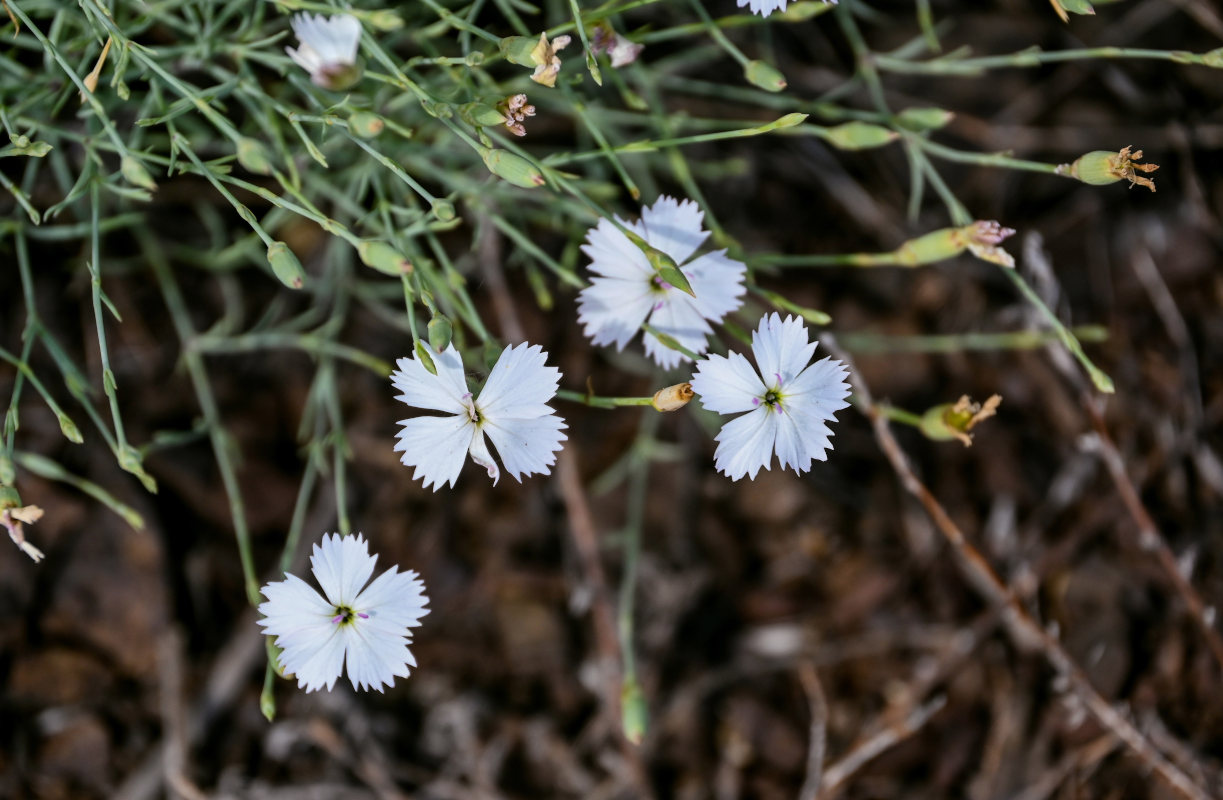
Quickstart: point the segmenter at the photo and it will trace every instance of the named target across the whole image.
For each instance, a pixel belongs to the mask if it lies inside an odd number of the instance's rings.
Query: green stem
[[[602,397],[591,394],[562,389],[557,391],[556,398],[596,408],[606,408],[652,406],[654,397]]]

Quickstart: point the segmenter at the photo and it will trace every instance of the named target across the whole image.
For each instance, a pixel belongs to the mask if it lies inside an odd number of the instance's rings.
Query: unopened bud
[[[387,243],[377,240],[364,240],[357,248],[358,256],[365,265],[385,274],[397,276],[411,272],[412,266],[410,261]]]
[[[57,418],[62,434],[71,442],[75,444],[79,444],[83,443],[83,438],[78,428],[72,419],[62,412],[58,412]]]
[[[1136,173],[1154,173],[1159,167],[1155,164],[1136,164],[1143,156],[1142,150],[1131,152],[1132,147],[1128,146],[1116,153],[1105,151],[1092,151],[1080,157],[1070,164],[1058,165],[1057,174],[1067,175],[1090,185],[1107,185],[1123,180],[1128,180],[1132,186],[1136,184],[1149,188],[1152,192],[1156,191],[1154,181]]]
[[[770,92],[778,92],[786,88],[787,83],[783,74],[770,64],[759,60],[752,60],[745,65],[744,72],[745,77],[748,82],[760,88]]]
[[[299,289],[303,287],[305,273],[299,260],[289,247],[283,242],[276,241],[267,248],[267,259],[276,277],[286,286],[293,289]]]
[[[16,481],[16,471],[14,463],[11,457],[6,453],[0,453],[0,485],[9,485]]]
[[[954,439],[959,441],[967,447],[972,445],[971,429],[982,421],[994,416],[1002,398],[996,394],[986,400],[984,404],[973,403],[967,395],[962,396],[955,404],[942,404],[929,409],[922,417],[920,427],[923,434],[932,440],[943,441]]]
[[[898,114],[897,121],[903,127],[909,130],[920,132],[940,129],[949,123],[954,117],[954,113],[940,108],[932,107],[907,108]]]
[[[639,684],[634,680],[630,679],[623,684],[621,695],[621,707],[622,729],[626,739],[635,745],[640,744],[646,731],[648,714],[644,697]]]
[[[686,405],[694,396],[691,384],[686,382],[667,387],[659,390],[654,394],[651,405],[659,412],[667,412],[676,410]]]
[[[151,191],[156,189],[157,185],[143,165],[133,156],[128,155],[121,158],[120,170],[122,175],[129,184]]]
[[[437,368],[429,351],[422,341],[418,340],[415,344],[414,348],[414,352],[417,359],[425,368],[429,372],[434,375],[437,375]]]
[[[252,173],[262,175],[269,175],[272,171],[272,165],[266,149],[261,142],[249,137],[241,137],[238,141],[236,147],[238,161],[243,168]]]
[[[362,139],[371,139],[376,137],[385,129],[385,122],[379,115],[365,111],[359,111],[349,117],[349,128],[352,133]]]
[[[437,315],[432,318],[427,326],[427,331],[430,347],[436,352],[440,354],[451,344],[453,332],[452,323],[444,315]]]
[[[823,138],[839,149],[846,150],[859,150],[876,148],[887,144],[899,138],[899,134],[892,130],[876,125],[859,121],[853,121],[830,128],[823,134]]]
[[[451,202],[444,200],[434,200],[431,206],[431,210],[434,217],[441,222],[448,222],[454,220],[456,215],[454,206]]]
[[[545,179],[542,173],[528,160],[509,151],[498,148],[483,150],[482,156],[487,168],[494,174],[512,184],[526,188],[534,188],[544,185]]]

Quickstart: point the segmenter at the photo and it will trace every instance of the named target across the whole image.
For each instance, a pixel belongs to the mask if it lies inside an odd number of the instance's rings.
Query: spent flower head
[[[603,21],[594,27],[590,39],[590,50],[596,55],[604,52],[610,57],[612,68],[619,68],[633,63],[644,49],[644,45],[633,42],[615,32],[610,23]]]
[[[531,53],[531,59],[535,66],[531,79],[537,83],[549,87],[554,87],[561,67],[561,59],[556,54],[567,46],[571,42],[571,37],[567,35],[558,36],[549,42],[546,33],[541,33],[539,41]]]
[[[391,378],[394,387],[403,393],[396,397],[409,406],[443,412],[443,416],[423,416],[400,421],[401,428],[394,450],[401,453],[402,464],[415,467],[413,478],[423,478],[425,487],[433,486],[435,491],[446,483],[454,486],[467,455],[486,470],[496,485],[501,473],[487,445],[485,434],[491,439],[506,470],[520,483],[524,476],[536,473],[548,474],[565,437],[565,422],[546,404],[556,393],[561,373],[556,368],[544,366],[548,354],[539,347],[524,344],[504,349],[477,397],[468,389],[460,353],[451,343],[443,352],[430,354],[437,373],[433,375],[415,356],[399,359]]]
[[[342,14],[330,17],[302,13],[292,17],[291,26],[299,42],[297,49],[286,47],[286,52],[292,60],[308,72],[313,83],[327,89],[339,91],[349,88],[359,80],[361,71],[356,62],[362,29],[359,20],[352,15]]]
[[[761,468],[770,469],[774,453],[783,468],[789,467],[800,473],[809,470],[812,460],[825,460],[832,432],[826,423],[835,421],[834,412],[846,407],[850,388],[846,380],[848,372],[843,364],[828,357],[812,365],[811,360],[818,343],[809,341],[807,329],[800,319],[775,313],[764,318],[752,336],[752,351],[758,367],[754,368],[742,354],[712,355],[700,361],[691,383],[704,408],[722,414],[744,413],[724,425],[716,438],[715,464],[717,469],[736,481],[746,475],[753,479]]]
[[[579,320],[595,345],[615,344],[621,351],[646,322],[693,352],[702,353],[708,348],[706,336],[712,331],[711,322],[718,322],[741,305],[745,265],[726,256],[725,249],[691,258],[709,234],[703,228],[703,211],[692,201],[662,196],[650,207],[643,208],[639,223],[618,222],[674,261],[691,285],[691,295],[662,280],[641,249],[609,220],[603,218],[588,234],[582,249],[591,260],[590,270],[597,275],[579,295]],[[644,336],[645,351],[658,365],[669,369],[690,358],[676,350],[668,348],[651,335]]]
[[[7,506],[0,509],[0,523],[8,532],[11,539],[16,546],[36,563],[44,558],[42,551],[29,542],[25,537],[23,525],[36,523],[44,514],[43,509],[34,505],[26,506]]]
[[[257,608],[264,618],[257,621],[281,651],[278,661],[284,673],[297,676],[298,686],[309,692],[325,687],[330,691],[345,667],[354,689],[374,689],[381,692],[384,685],[394,685],[394,677],[406,677],[416,662],[408,647],[411,640],[410,628],[420,626],[420,619],[429,612],[423,583],[414,571],[400,573],[394,565],[365,587],[373,571],[377,557],[368,553],[368,543],[360,534],[344,537],[333,533],[314,546],[310,565],[323,594],[298,577],[287,572],[284,581],[266,583],[261,592],[268,599]]]
[[[1156,189],[1153,180],[1137,173],[1150,173],[1159,169],[1158,164],[1138,163],[1144,155],[1142,150],[1132,151],[1132,146],[1126,146],[1116,153],[1105,151],[1093,151],[1085,154],[1070,164],[1060,164],[1057,169],[1058,174],[1067,175],[1090,185],[1107,185],[1123,180],[1129,181],[1131,188],[1135,185],[1145,186],[1155,193]]]

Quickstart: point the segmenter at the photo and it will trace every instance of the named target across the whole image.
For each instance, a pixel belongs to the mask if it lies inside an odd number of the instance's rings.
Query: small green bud
[[[133,156],[128,155],[121,159],[120,170],[122,175],[128,183],[150,191],[156,190],[157,186],[144,166]]]
[[[427,326],[428,339],[431,349],[440,354],[451,344],[453,329],[451,322],[444,316],[438,315],[432,318]]]
[[[829,129],[823,136],[828,142],[839,149],[846,150],[859,150],[875,148],[885,145],[899,138],[899,133],[878,125],[857,121],[852,121]]]
[[[11,457],[6,453],[0,453],[0,484],[7,486],[15,482],[16,478],[16,472],[15,465]]]
[[[1219,68],[1223,69],[1223,47],[1205,53],[1202,57],[1202,63],[1207,66],[1215,68]]]
[[[483,103],[474,102],[465,104],[459,107],[459,114],[462,119],[470,124],[477,126],[494,126],[506,124],[506,117],[493,106]]]
[[[974,426],[994,415],[1002,399],[1000,395],[994,394],[983,404],[973,403],[967,395],[962,396],[955,404],[940,404],[929,409],[921,418],[920,429],[926,437],[936,441],[958,440],[967,447],[972,443],[971,431]]]
[[[276,710],[275,698],[269,688],[261,692],[260,701],[260,709],[262,714],[269,723],[274,721]]]
[[[237,158],[240,165],[249,172],[260,175],[269,175],[272,171],[272,165],[267,150],[261,142],[249,137],[241,137],[236,144]]]
[[[521,36],[511,36],[500,39],[499,49],[503,57],[511,63],[521,66],[535,67],[537,64],[532,55],[538,43],[537,39]]]
[[[899,113],[897,121],[900,126],[912,131],[921,132],[940,129],[949,123],[954,117],[954,113],[940,108],[932,107],[907,108]]]
[[[76,424],[64,412],[58,412],[57,419],[62,433],[69,441],[75,444],[79,444],[83,443],[83,438]]]
[[[770,64],[759,60],[752,60],[747,63],[744,70],[745,77],[748,82],[760,88],[770,92],[778,92],[786,88],[787,83],[783,74]]]
[[[305,273],[299,260],[289,247],[283,242],[278,241],[272,243],[267,249],[267,259],[276,277],[286,286],[293,289],[299,289],[303,287]]]
[[[378,136],[385,128],[385,122],[379,115],[365,111],[358,111],[349,117],[349,128],[352,133],[362,139],[372,139]]]
[[[647,727],[648,713],[644,697],[639,684],[633,680],[626,680],[622,687],[621,702],[622,729],[626,738],[635,745],[640,744],[644,736]]]
[[[687,277],[668,254],[652,246],[643,238],[632,230],[626,229],[625,233],[632,243],[642,251],[651,267],[657,274],[655,280],[660,281],[695,297],[694,292]]]
[[[136,476],[150,493],[157,493],[157,487],[155,479],[147,473],[143,466],[143,456],[138,449],[129,444],[120,448],[117,459],[120,468]],[[127,510],[140,522],[132,527],[143,526],[143,522],[137,513],[129,509]]]
[[[414,351],[417,359],[432,375],[437,375],[437,369],[432,357],[427,348],[422,341],[418,340],[415,344]]]
[[[9,136],[11,144],[17,149],[21,150],[29,147],[31,143],[30,139],[25,134],[10,134]]]
[[[494,148],[482,150],[482,157],[489,171],[510,183],[525,188],[534,188],[544,185],[545,179],[542,173],[528,160],[504,149]]]
[[[451,202],[444,200],[435,200],[432,204],[431,209],[433,216],[438,220],[442,222],[448,222],[454,220],[456,216],[456,212],[454,206]]]
[[[364,20],[372,27],[381,31],[391,31],[399,29],[403,27],[404,23],[402,19],[395,11],[384,9],[365,13]]]
[[[412,265],[410,261],[387,243],[376,240],[365,240],[358,247],[358,255],[364,264],[382,273],[397,276],[411,272]]]
[[[465,57],[464,61],[466,66],[471,67],[477,67],[482,65],[485,61],[485,57],[483,52],[476,50],[471,50]]]

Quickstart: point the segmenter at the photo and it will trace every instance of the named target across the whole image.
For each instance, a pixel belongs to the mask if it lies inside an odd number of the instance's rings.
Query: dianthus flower
[[[621,351],[646,321],[693,352],[702,353],[708,348],[706,337],[712,330],[710,322],[718,322],[741,305],[745,264],[726,257],[726,250],[705,253],[685,263],[709,235],[703,228],[703,213],[694,202],[661,196],[652,207],[643,208],[639,223],[616,220],[674,261],[691,285],[694,297],[664,281],[651,265],[642,250],[609,220],[603,219],[589,231],[582,249],[591,260],[590,270],[598,275],[578,296],[579,320],[595,345],[615,344]],[[667,370],[690,358],[660,343],[653,335],[643,337],[646,353]]]
[[[268,599],[258,609],[265,617],[257,621],[281,650],[279,660],[282,671],[297,677],[298,686],[309,692],[325,687],[331,690],[346,664],[348,676],[355,690],[374,689],[381,692],[383,685],[394,685],[394,677],[407,677],[416,662],[407,645],[411,640],[410,628],[419,626],[421,618],[429,613],[423,583],[414,571],[400,573],[393,566],[367,586],[377,558],[368,553],[368,544],[360,534],[344,537],[333,533],[314,546],[311,562],[312,571],[323,592],[322,596],[298,576],[286,573],[284,581],[267,583],[260,592]]]
[[[755,370],[744,356],[733,352],[727,357],[713,355],[701,361],[690,384],[706,409],[722,414],[747,412],[725,424],[716,438],[715,467],[735,481],[746,475],[753,479],[761,468],[769,470],[774,452],[783,468],[790,467],[799,473],[809,470],[812,460],[825,460],[832,433],[826,423],[836,421],[833,412],[846,407],[850,386],[845,382],[848,372],[842,363],[827,357],[811,366],[810,362],[818,343],[808,341],[808,331],[799,318],[787,317],[784,321],[776,312],[763,319],[752,337],[752,349],[757,365]]]
[[[321,87],[333,90],[347,89],[356,83],[360,76],[360,69],[356,66],[357,55],[362,29],[359,20],[351,15],[343,14],[331,17],[302,13],[292,17],[291,26],[299,42],[298,48],[285,47],[286,52],[294,62],[309,72],[312,82]]]
[[[460,354],[452,344],[432,358],[437,374],[430,373],[416,357],[400,358],[391,377],[394,387],[403,393],[396,398],[410,406],[443,412],[446,416],[423,416],[401,421],[395,451],[402,452],[401,463],[415,467],[413,478],[423,478],[426,489],[432,484],[435,491],[447,482],[453,487],[467,454],[486,470],[496,485],[501,473],[488,448],[484,433],[491,439],[505,468],[517,481],[533,473],[548,474],[565,437],[565,424],[546,403],[555,395],[561,375],[556,368],[544,366],[548,354],[538,346],[506,346],[477,397],[468,389]]]

